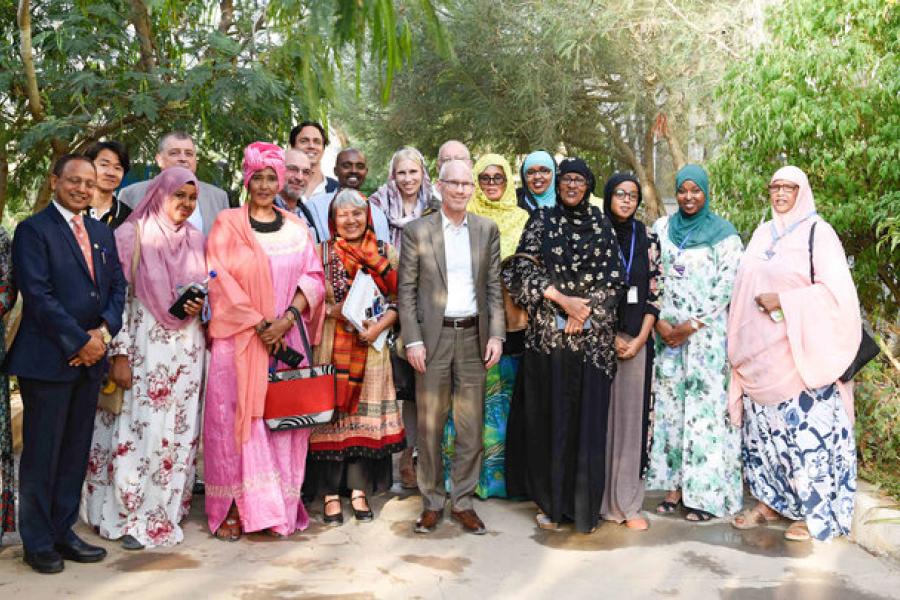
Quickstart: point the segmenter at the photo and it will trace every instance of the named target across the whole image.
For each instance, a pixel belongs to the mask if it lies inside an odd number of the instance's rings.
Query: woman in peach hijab
[[[285,170],[283,150],[272,144],[257,142],[245,148],[243,169],[249,200],[243,207],[220,212],[207,240],[208,265],[218,273],[208,286],[212,313],[208,332],[213,340],[203,427],[204,438],[207,516],[210,529],[221,539],[236,541],[243,532],[266,531],[282,537],[306,528],[309,519],[300,496],[311,429],[268,431],[263,420],[270,350],[283,342],[293,348],[302,348],[298,327],[304,327],[312,344],[319,342],[323,314],[324,274],[309,228],[293,214],[272,206],[276,193],[284,187]]]
[[[728,321],[728,352],[733,371],[729,395],[729,413],[732,424],[743,427],[743,467],[748,485],[758,504],[734,517],[733,526],[744,530],[779,520],[779,514],[793,521],[784,536],[791,541],[825,540],[850,533],[856,485],[856,457],[853,427],[852,387],[839,379],[854,358],[860,342],[861,320],[858,299],[843,248],[833,228],[818,216],[807,176],[797,167],[790,166],[777,170],[768,186],[773,219],[758,226],[742,259],[736,279]]]

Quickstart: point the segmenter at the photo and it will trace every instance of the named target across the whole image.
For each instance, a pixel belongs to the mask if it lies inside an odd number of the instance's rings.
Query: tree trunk
[[[7,199],[9,174],[9,167],[7,146],[7,142],[5,141],[0,144],[0,221],[1,223],[4,212]]]
[[[50,188],[50,175],[48,174],[43,181],[31,211],[36,213],[45,208],[49,204],[52,192]]]

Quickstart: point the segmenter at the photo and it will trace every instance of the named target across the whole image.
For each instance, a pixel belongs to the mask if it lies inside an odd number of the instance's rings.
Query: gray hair
[[[165,146],[170,139],[185,140],[190,140],[195,146],[192,136],[183,130],[175,130],[164,135],[158,142],[158,153],[162,154],[165,150]]]
[[[339,191],[332,200],[329,210],[330,215],[333,217],[338,209],[347,207],[360,208],[364,209],[368,207],[368,203],[365,197],[357,190],[345,188]]]

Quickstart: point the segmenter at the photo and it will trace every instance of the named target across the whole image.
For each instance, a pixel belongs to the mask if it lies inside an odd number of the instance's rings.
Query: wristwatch
[[[107,324],[103,324],[97,329],[99,329],[103,343],[107,346],[111,343],[112,337],[106,325]]]

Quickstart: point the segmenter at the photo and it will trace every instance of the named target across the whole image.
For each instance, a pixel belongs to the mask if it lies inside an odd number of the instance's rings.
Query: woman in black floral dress
[[[555,529],[560,521],[573,521],[578,531],[589,532],[597,525],[604,486],[606,436],[610,388],[616,367],[616,307],[624,291],[624,275],[615,233],[604,213],[588,202],[595,185],[594,175],[581,159],[565,159],[559,166],[556,206],[533,213],[523,232],[517,253],[505,262],[501,275],[515,302],[526,309],[530,317],[519,385],[509,418],[507,449],[507,476],[510,496],[525,495],[538,504],[537,523],[542,528]]]
[[[5,532],[15,531],[14,488],[14,473],[12,439],[10,397],[8,379],[5,374],[0,373],[0,541]],[[0,319],[4,317],[12,308],[16,300],[16,293],[11,280],[12,271],[11,264],[11,240],[6,231],[0,227]],[[2,320],[0,320],[0,364],[4,361],[6,352],[5,335],[5,327]]]

